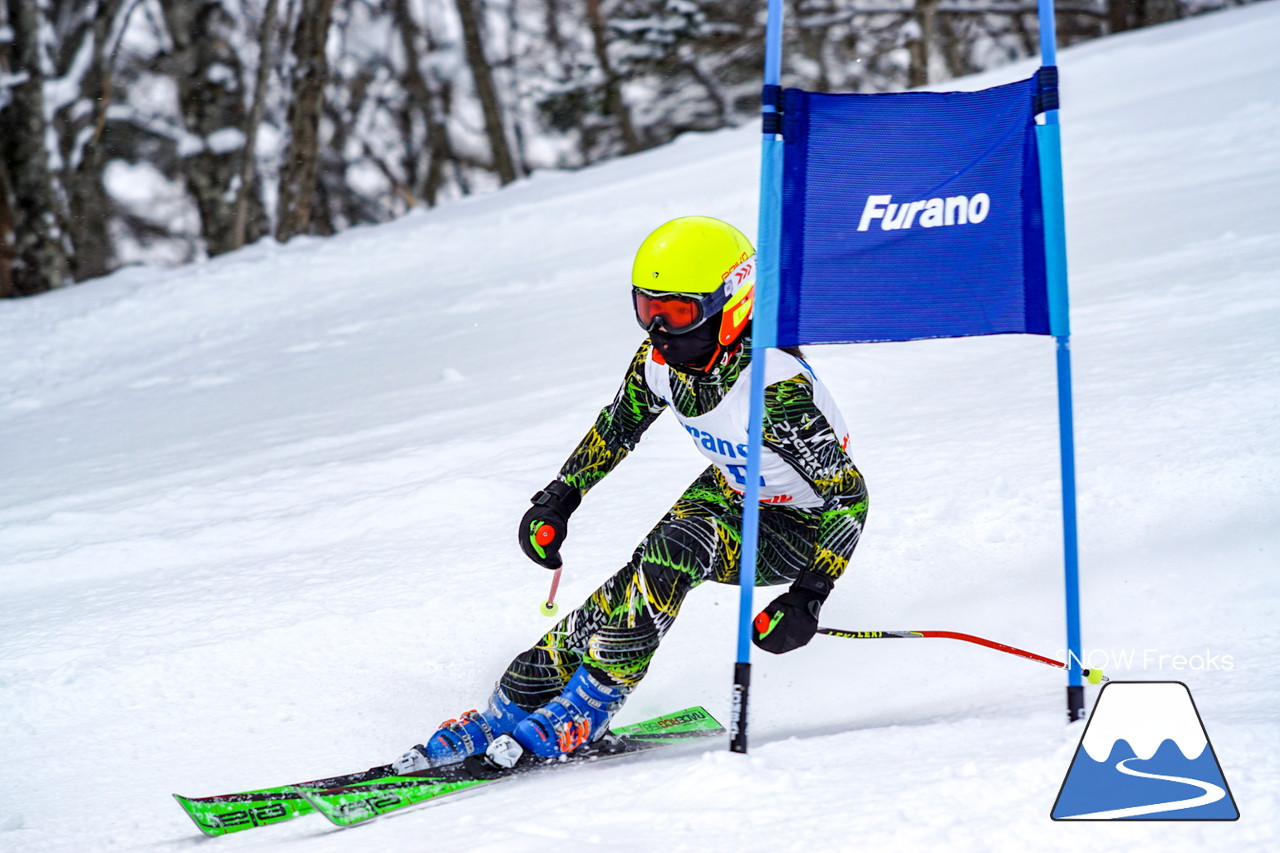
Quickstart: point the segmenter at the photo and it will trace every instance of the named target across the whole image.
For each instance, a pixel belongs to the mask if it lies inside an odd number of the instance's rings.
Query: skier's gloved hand
[[[776,654],[788,652],[806,645],[817,632],[820,609],[833,587],[832,578],[803,570],[788,592],[779,596],[757,615],[753,624],[752,639],[755,645],[764,650]]]
[[[533,505],[524,515],[520,522],[518,537],[521,549],[533,561],[549,569],[558,569],[562,564],[559,550],[567,534],[567,522],[571,514],[580,505],[581,496],[576,488],[559,480],[555,480],[531,498]]]

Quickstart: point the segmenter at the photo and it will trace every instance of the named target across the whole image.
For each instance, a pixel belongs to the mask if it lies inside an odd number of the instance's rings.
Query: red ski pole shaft
[[[851,631],[829,628],[819,628],[817,633],[848,639],[934,638],[954,639],[982,646],[1037,662],[1060,669],[1067,669],[1067,664],[1032,652],[965,633],[945,631]],[[1082,674],[1094,685],[1108,680],[1101,669],[1084,669]]]
[[[553,616],[557,613],[559,608],[555,600],[563,566],[561,565],[555,568],[548,595],[546,599],[540,606],[540,612],[545,616]],[[547,557],[543,550],[556,539],[556,528],[550,524],[544,523],[538,527],[533,536],[534,546],[540,556]]]
[[[547,604],[554,604],[563,567],[555,569],[547,599]]]
[[[553,616],[557,613],[559,608],[555,598],[560,580],[563,566],[559,568],[555,569],[551,582],[550,589],[546,600],[540,607],[540,612],[546,616]]]

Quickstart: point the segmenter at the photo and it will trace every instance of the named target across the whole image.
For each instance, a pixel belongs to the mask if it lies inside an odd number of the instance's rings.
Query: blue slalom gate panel
[[[1050,334],[1045,268],[1045,236],[1035,129],[1037,81],[1033,79],[976,92],[855,95],[785,90],[783,100],[784,154],[777,345],[886,341],[1013,333]]]

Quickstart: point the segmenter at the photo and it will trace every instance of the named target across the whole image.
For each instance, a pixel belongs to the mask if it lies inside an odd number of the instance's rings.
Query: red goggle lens
[[[641,326],[651,332],[659,321],[667,331],[674,333],[691,329],[699,323],[703,316],[701,302],[697,298],[675,295],[653,295],[633,288],[636,315]]]

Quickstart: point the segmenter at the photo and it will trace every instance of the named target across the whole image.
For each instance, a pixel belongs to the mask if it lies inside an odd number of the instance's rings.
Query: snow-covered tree
[[[327,234],[505,184],[538,169],[579,167],[668,142],[681,134],[751,122],[758,114],[766,6],[763,0],[0,0],[0,296],[24,295],[100,275],[130,262],[177,263],[230,251],[268,235]],[[930,85],[1030,55],[1037,50],[1035,5],[1025,0],[786,0],[784,84],[822,91],[875,92]],[[1235,0],[1060,0],[1057,11],[1060,45],[1239,2]]]

